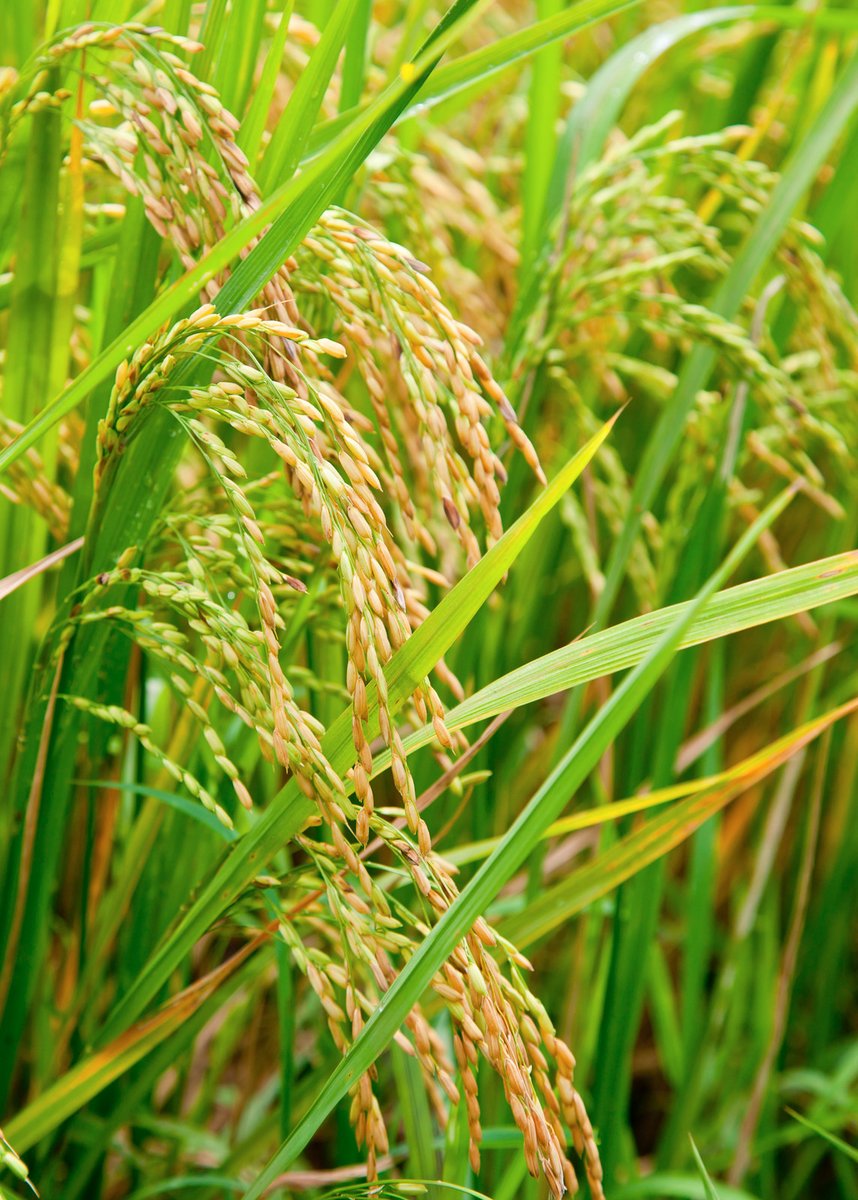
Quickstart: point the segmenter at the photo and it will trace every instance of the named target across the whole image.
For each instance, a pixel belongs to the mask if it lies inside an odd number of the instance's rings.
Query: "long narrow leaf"
[[[523,947],[547,936],[585,908],[678,846],[733,799],[776,770],[837,721],[858,709],[858,700],[852,700],[794,730],[751,757],[738,773],[729,772],[726,784],[692,796],[652,819],[546,892],[523,913],[509,919],[504,925],[504,933]]]
[[[224,998],[239,985],[244,975],[240,969],[246,965],[261,941],[255,939],[210,973],[190,986],[151,1016],[128,1030],[101,1050],[81,1061],[6,1124],[6,1132],[22,1153],[55,1129],[99,1093],[130,1070],[165,1040],[180,1029],[201,1006],[218,993]]]
[[[265,192],[274,181],[285,182],[294,172],[316,119],[347,35],[356,7],[357,0],[339,0],[326,23],[322,36],[315,48],[307,66],[299,78],[288,107],[287,119],[280,121],[272,137],[262,161],[259,182]]]
[[[580,639],[504,675],[451,709],[446,718],[450,729],[461,729],[504,712],[636,665],[675,618],[687,608],[688,602],[647,614]],[[680,643],[683,648],[704,643],[823,606],[858,594],[858,552],[850,551],[732,587],[717,594],[689,626]],[[434,735],[429,725],[403,739],[409,753],[429,743]],[[374,770],[383,771],[389,763],[388,755],[379,755]]]

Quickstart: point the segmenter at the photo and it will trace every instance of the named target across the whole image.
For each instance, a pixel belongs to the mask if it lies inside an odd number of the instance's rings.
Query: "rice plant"
[[[858,195],[858,17],[849,6],[711,6],[638,0],[374,5],[364,0],[7,0],[0,11],[0,598],[4,655],[0,702],[0,1197],[444,1196],[757,1198],[856,1197],[858,696],[856,692],[858,267],[849,219]]]

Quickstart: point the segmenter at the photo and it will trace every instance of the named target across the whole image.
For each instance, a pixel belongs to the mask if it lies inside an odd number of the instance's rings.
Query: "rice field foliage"
[[[0,9],[0,940],[0,1197],[449,1196],[790,1200],[857,1197],[858,557],[858,258],[850,219],[858,202],[858,16],[849,4],[711,5],[653,0],[456,0],[450,8],[359,0],[7,0]]]

